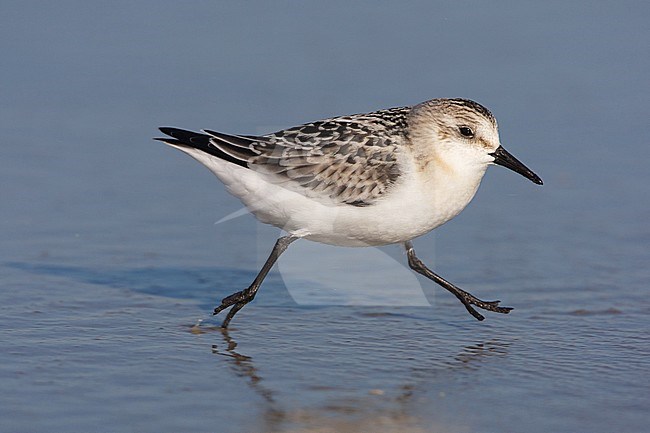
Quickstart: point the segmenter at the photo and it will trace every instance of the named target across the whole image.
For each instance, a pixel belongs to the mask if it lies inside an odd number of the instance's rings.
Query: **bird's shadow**
[[[118,289],[124,289],[143,294],[196,301],[203,308],[211,309],[216,298],[223,297],[248,286],[254,277],[256,272],[239,269],[219,267],[192,267],[188,268],[166,267],[139,267],[135,268],[113,267],[90,267],[45,263],[23,262],[6,262],[2,265],[8,268],[48,277],[63,278],[85,284],[93,284]],[[265,296],[265,304],[288,306],[295,305],[279,275],[271,272],[265,282],[265,293],[273,296]]]

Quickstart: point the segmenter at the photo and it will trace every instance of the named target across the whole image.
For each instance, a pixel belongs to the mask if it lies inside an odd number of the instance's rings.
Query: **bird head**
[[[421,139],[423,143],[435,143],[434,150],[437,156],[448,164],[459,167],[477,168],[484,171],[487,166],[491,164],[500,165],[516,172],[539,185],[543,184],[542,179],[512,155],[500,144],[497,121],[490,111],[482,105],[470,100],[462,99],[434,99],[418,105],[413,108],[410,117],[410,131],[416,139]]]

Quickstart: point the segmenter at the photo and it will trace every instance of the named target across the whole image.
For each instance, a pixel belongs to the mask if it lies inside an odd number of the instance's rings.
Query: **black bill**
[[[538,185],[543,185],[543,180],[523,164],[501,146],[500,146],[490,155],[494,157],[494,164],[500,165],[516,172],[520,174]]]

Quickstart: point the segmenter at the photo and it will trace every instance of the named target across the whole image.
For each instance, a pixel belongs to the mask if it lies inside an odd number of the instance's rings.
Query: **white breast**
[[[346,246],[375,246],[403,242],[425,234],[454,217],[468,204],[476,192],[485,169],[451,173],[447,170],[436,169],[418,170],[412,160],[402,163],[403,173],[387,195],[373,205],[362,207],[318,201],[269,182],[261,175],[251,170],[227,162],[198,150],[189,148],[179,148],[206,166],[223,182],[230,193],[239,198],[260,221],[280,228],[291,234],[327,244]]]

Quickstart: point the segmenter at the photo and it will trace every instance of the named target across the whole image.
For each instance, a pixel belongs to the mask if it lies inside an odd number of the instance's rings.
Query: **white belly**
[[[344,246],[375,246],[403,242],[425,234],[454,217],[465,207],[474,196],[483,174],[459,178],[446,175],[424,177],[422,173],[410,172],[401,176],[397,184],[379,201],[369,206],[361,207],[321,202],[269,182],[256,172],[227,162],[197,150],[181,148],[187,153],[209,168],[225,185],[229,192],[240,199],[261,222],[271,224],[299,237],[328,244]]]

